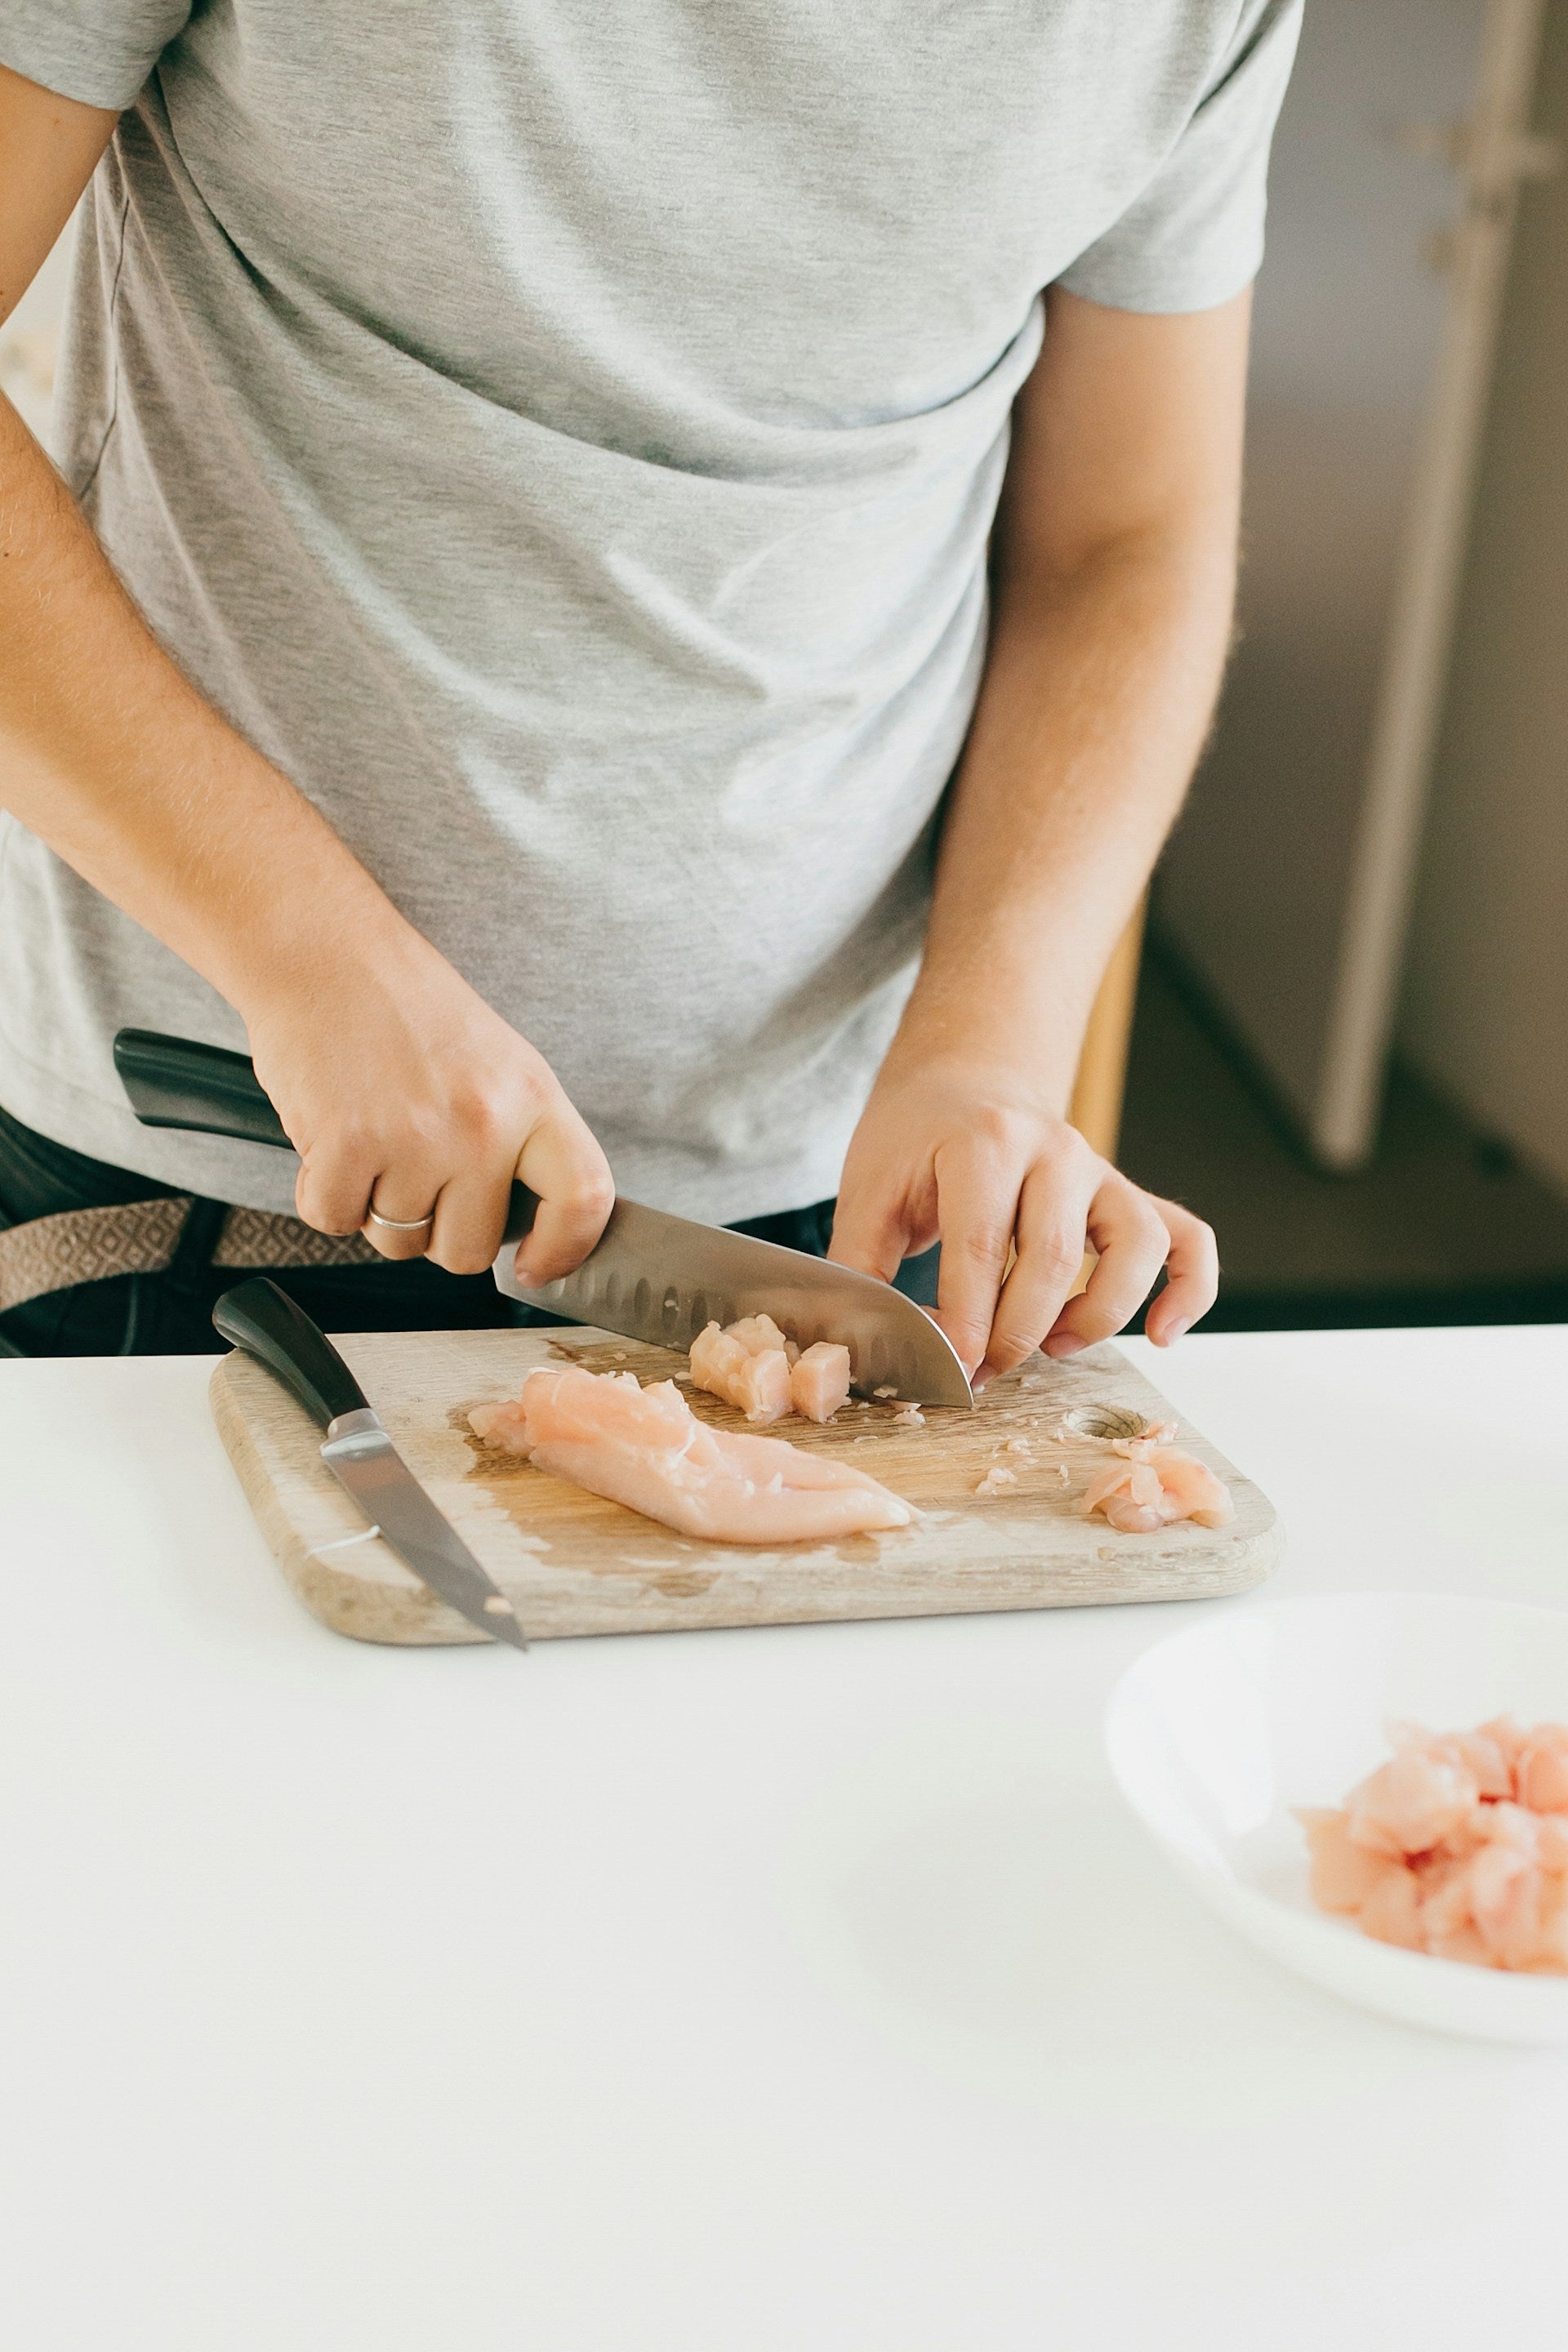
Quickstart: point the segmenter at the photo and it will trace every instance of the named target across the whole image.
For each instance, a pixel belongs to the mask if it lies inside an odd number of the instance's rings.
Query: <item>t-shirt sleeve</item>
[[[192,12],[193,0],[0,0],[0,64],[60,95],[105,109],[123,110],[137,96],[165,46],[184,28]]]
[[[1156,171],[1114,223],[1062,273],[1058,282],[1075,293],[1109,307],[1152,312],[1181,312],[1215,307],[1238,294],[1255,278],[1263,255],[1267,173],[1271,138],[1294,58],[1303,0],[1244,0],[1235,34],[1174,143]]]

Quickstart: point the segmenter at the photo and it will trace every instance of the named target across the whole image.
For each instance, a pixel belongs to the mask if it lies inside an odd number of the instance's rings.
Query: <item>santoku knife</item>
[[[223,1294],[214,1308],[213,1321],[219,1333],[278,1376],[327,1434],[320,1457],[383,1539],[427,1587],[486,1634],[526,1651],[528,1643],[511,1606],[405,1465],[345,1361],[311,1319],[272,1280],[256,1276]]]
[[[492,1272],[499,1290],[522,1304],[650,1343],[683,1350],[710,1320],[724,1325],[765,1310],[802,1349],[821,1339],[847,1346],[856,1388],[908,1402],[968,1407],[973,1403],[969,1381],[944,1332],[915,1303],[876,1277],[763,1241],[617,1199],[600,1242],[574,1274],[539,1288],[523,1286],[513,1272],[516,1245],[531,1228],[538,1198],[516,1183],[504,1243]],[[288,1139],[247,1057],[230,1051],[136,1030],[121,1030],[114,1041],[114,1060],[136,1116],[145,1125],[214,1133],[289,1150]]]

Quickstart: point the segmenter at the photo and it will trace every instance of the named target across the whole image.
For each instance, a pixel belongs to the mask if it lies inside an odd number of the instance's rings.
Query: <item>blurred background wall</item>
[[[1434,774],[1398,1037],[1410,1060],[1476,1122],[1503,1139],[1568,1193],[1568,172],[1531,184],[1522,196]],[[1533,109],[1536,130],[1568,152],[1568,7],[1552,6],[1546,16]]]
[[[1240,638],[1210,751],[1157,878],[1125,1107],[1121,1158],[1139,1179],[1202,1208],[1218,1226],[1227,1282],[1218,1320],[1246,1326],[1568,1317],[1568,0],[1309,0],[1300,58],[1277,140],[1251,386]]]

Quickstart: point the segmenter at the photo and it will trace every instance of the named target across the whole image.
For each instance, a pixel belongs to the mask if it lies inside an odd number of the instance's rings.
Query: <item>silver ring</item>
[[[371,1205],[367,1213],[367,1221],[385,1230],[396,1232],[419,1232],[434,1223],[434,1211],[416,1220],[406,1221],[394,1220],[382,1215]]]

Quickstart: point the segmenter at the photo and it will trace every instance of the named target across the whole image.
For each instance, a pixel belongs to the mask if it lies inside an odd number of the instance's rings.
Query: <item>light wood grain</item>
[[[973,1412],[930,1408],[923,1429],[895,1424],[892,1406],[849,1407],[823,1430],[791,1418],[774,1433],[864,1468],[927,1514],[908,1530],[764,1550],[694,1541],[481,1445],[466,1426],[471,1406],[515,1395],[530,1368],[568,1360],[655,1379],[686,1374],[685,1357],[590,1329],[349,1335],[336,1339],[406,1462],[512,1602],[531,1638],[994,1611],[1215,1596],[1259,1582],[1279,1556],[1284,1538],[1268,1499],[1183,1421],[1179,1441],[1214,1467],[1233,1492],[1237,1519],[1218,1532],[1184,1522],[1151,1536],[1121,1535],[1078,1509],[1084,1486],[1107,1459],[1106,1439],[1178,1415],[1116,1349],[1103,1345],[1064,1365],[1037,1358],[984,1391]],[[483,1637],[421,1585],[364,1522],[319,1458],[320,1433],[273,1377],[237,1352],[218,1363],[210,1389],[216,1423],[258,1522],[294,1592],[326,1626],[367,1641],[422,1644],[478,1641]],[[686,1387],[695,1412],[720,1427],[745,1426],[732,1409]],[[985,1496],[973,1490],[994,1463],[1015,1469],[1018,1484]]]

